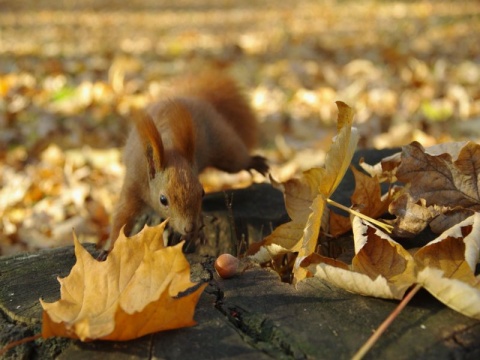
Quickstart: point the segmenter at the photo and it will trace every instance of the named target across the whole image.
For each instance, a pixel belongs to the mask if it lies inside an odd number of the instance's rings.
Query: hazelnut
[[[235,257],[229,254],[221,254],[216,260],[214,265],[216,270],[217,274],[224,279],[232,277],[236,274],[239,266],[239,260]]]

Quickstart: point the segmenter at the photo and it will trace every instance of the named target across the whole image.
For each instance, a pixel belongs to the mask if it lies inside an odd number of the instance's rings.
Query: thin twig
[[[413,297],[423,286],[416,284],[408,294],[404,298],[398,305],[394,310],[384,321],[364,344],[357,352],[352,358],[352,360],[361,360],[376,342],[400,313],[403,309]]]
[[[15,341],[9,343],[2,348],[0,348],[0,356],[4,355],[7,352],[11,349],[15,347],[35,340],[41,337],[43,335],[39,334],[37,334],[32,336]]]
[[[335,201],[328,198],[325,200],[330,204],[335,206],[343,210],[359,217],[363,219],[380,227],[389,233],[392,233],[393,227],[394,226],[389,225],[377,220],[370,217],[355,210],[347,207]]]

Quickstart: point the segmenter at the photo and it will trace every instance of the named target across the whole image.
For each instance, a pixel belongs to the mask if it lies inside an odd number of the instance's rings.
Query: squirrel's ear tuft
[[[143,146],[145,155],[147,159],[149,178],[150,180],[154,178],[158,172],[162,171],[165,165],[164,146],[160,135],[150,115],[143,111],[136,111],[133,115],[137,130]]]
[[[171,101],[166,112],[172,133],[174,146],[190,164],[193,164],[195,152],[195,136],[192,117],[191,114],[184,105],[177,101]]]

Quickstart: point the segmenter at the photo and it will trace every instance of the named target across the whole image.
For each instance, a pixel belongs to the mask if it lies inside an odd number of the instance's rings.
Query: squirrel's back
[[[205,101],[212,105],[234,129],[236,133],[242,140],[249,150],[256,146],[258,131],[256,117],[251,108],[247,99],[242,90],[233,79],[223,73],[211,71],[207,71],[202,73],[184,77],[173,84],[172,87],[177,95],[184,97],[194,97]]]
[[[135,216],[152,208],[163,218],[170,218],[169,225],[173,230],[187,239],[201,237],[202,222],[201,213],[203,189],[198,177],[198,173],[209,166],[231,173],[253,169],[263,174],[267,174],[268,166],[265,157],[252,155],[248,151],[256,144],[257,125],[255,116],[241,90],[232,79],[223,73],[215,72],[208,72],[185,77],[172,83],[171,90],[166,98],[152,104],[143,112],[134,117],[136,127],[131,133],[125,146],[124,159],[126,167],[125,179],[113,219],[111,237],[106,249],[110,249],[123,225],[125,233],[130,234],[135,223]]]

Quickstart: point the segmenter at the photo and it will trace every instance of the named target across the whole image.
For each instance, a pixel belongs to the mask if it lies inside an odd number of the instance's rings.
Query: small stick
[[[4,355],[7,352],[11,349],[15,347],[23,344],[29,342],[33,341],[41,337],[43,335],[39,334],[37,334],[32,336],[15,341],[9,343],[2,348],[0,348],[0,356]]]
[[[356,353],[352,358],[352,360],[361,360],[376,342],[400,313],[403,309],[413,297],[423,286],[416,284],[408,294],[404,298],[398,305],[394,310],[384,321],[364,344]]]

